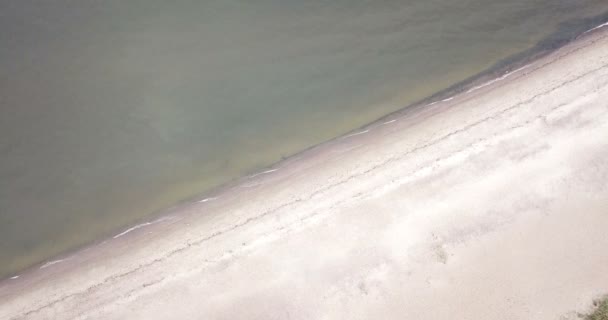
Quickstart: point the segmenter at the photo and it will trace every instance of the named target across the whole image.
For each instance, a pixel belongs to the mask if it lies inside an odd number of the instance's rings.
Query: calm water
[[[606,0],[323,0],[91,1],[52,1],[6,0],[0,6],[0,278],[60,252],[112,234],[124,226],[190,196],[274,162],[280,158],[343,133],[478,72],[505,57],[533,46],[537,41],[555,31],[560,22],[608,11]]]

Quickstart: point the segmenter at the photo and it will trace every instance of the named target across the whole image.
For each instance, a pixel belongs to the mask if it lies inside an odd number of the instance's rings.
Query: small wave
[[[395,122],[398,120],[395,119],[381,123],[384,125],[390,124]]]
[[[605,23],[584,32],[584,34],[587,33],[591,32],[598,29],[608,26],[608,22]]]
[[[176,217],[172,216],[165,216],[167,217],[163,217],[153,221],[152,223],[159,223],[161,222],[168,221],[176,219]]]
[[[21,276],[18,275],[16,276],[14,276],[8,279],[12,280],[15,280],[19,278]]]
[[[470,93],[493,84],[497,82],[501,81],[505,79],[511,75],[525,69],[529,67],[529,65],[525,66],[509,72],[500,77],[487,82],[478,86],[476,86],[468,90],[466,93]]]
[[[514,73],[518,72],[527,68],[531,66],[530,65],[526,65],[524,66],[519,68],[512,71],[507,74],[510,75]]]
[[[254,184],[249,184],[241,185],[240,188],[255,188],[262,185],[262,183],[252,183]]]
[[[267,174],[278,171],[280,169],[271,169],[269,170],[268,170],[251,175],[249,178],[253,178],[261,175]]]
[[[57,260],[51,261],[46,263],[39,268],[40,269],[44,269],[48,267],[65,261],[70,259],[59,259]]]
[[[113,239],[115,239],[125,235],[133,231],[141,228],[152,224],[152,222],[145,222],[147,223],[143,223],[130,228],[114,236]]]
[[[329,151],[332,153],[337,153],[339,154],[347,152],[358,148],[362,146],[362,144],[358,144],[360,145],[357,145],[342,149],[337,149]]]
[[[476,86],[468,90],[466,93],[471,93],[478,90],[491,85],[492,84],[502,80],[507,77],[503,76],[502,77],[492,80],[478,86]]]
[[[355,136],[364,134],[369,132],[371,130],[368,130],[370,129],[366,130],[359,132],[347,135],[343,137],[343,139]]]
[[[209,197],[211,198],[206,198],[199,201],[197,202],[202,203],[213,201],[218,199],[218,197]]]
[[[114,236],[113,239],[115,239],[123,236],[133,231],[147,226],[165,221],[172,220],[175,218],[171,216],[167,217],[165,217],[149,222],[142,223],[132,227]]]

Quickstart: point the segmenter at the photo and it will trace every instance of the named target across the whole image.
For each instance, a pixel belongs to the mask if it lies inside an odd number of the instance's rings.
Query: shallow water
[[[58,253],[120,230],[178,201],[268,165],[288,155],[341,134],[482,71],[501,59],[529,48],[558,28],[559,23],[608,11],[606,0],[466,0],[366,1],[362,0],[306,1],[286,0],[148,1],[3,1],[0,5],[0,233],[0,278]]]

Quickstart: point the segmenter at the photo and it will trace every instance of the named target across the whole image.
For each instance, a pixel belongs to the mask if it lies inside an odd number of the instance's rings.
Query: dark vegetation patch
[[[608,297],[603,299],[594,301],[593,306],[595,310],[590,314],[584,317],[585,320],[608,320]]]

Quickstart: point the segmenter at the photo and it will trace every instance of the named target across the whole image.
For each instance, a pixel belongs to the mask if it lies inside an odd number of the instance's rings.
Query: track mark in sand
[[[363,131],[350,134],[343,137],[341,138],[344,139],[360,135],[370,132],[370,130],[368,129]]]

